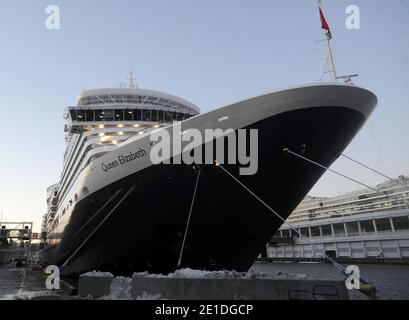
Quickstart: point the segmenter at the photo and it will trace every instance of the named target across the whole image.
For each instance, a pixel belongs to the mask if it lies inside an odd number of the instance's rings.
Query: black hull
[[[69,224],[62,235],[60,244],[45,250],[41,256],[44,263],[62,265],[66,260],[104,219],[108,213],[113,212],[62,270],[62,274],[77,274],[91,270],[112,271],[115,275],[141,271],[168,273],[176,270],[197,174],[189,165],[159,165],[150,167],[97,191],[77,204]],[[297,206],[325,171],[282,151],[287,147],[308,157],[326,166],[330,166],[349,143],[365,121],[365,116],[353,109],[337,107],[316,107],[282,113],[250,125],[247,129],[259,129],[259,169],[255,176],[238,176],[239,166],[228,165],[224,166],[285,219]],[[276,231],[283,223],[216,165],[203,165],[197,193],[183,257],[183,267],[206,270],[225,270],[247,271]],[[131,192],[116,209],[112,210],[127,192]],[[89,222],[105,203],[104,208]]]

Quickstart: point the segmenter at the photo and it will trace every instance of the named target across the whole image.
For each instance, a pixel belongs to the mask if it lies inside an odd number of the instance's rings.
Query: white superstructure
[[[78,99],[77,106],[68,107],[64,115],[66,122],[65,127],[67,146],[64,156],[63,167],[60,182],[49,187],[47,191],[47,200],[48,208],[43,220],[43,232],[50,233],[59,224],[59,218],[55,213],[60,210],[62,216],[77,199],[72,199],[66,204],[67,208],[59,209],[80,173],[93,161],[123,145],[131,137],[137,135],[143,135],[155,129],[169,125],[173,123],[185,120],[200,113],[200,109],[194,104],[176,96],[157,91],[141,89],[136,86],[131,74],[128,79],[128,87],[90,90],[82,92]]]

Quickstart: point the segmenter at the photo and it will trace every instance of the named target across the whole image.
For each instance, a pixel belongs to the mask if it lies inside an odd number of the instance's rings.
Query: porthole
[[[87,187],[83,187],[82,192],[86,197],[89,193],[89,189]]]

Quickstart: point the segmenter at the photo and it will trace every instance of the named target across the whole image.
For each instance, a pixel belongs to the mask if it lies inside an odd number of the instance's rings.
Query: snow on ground
[[[187,268],[185,269],[181,269],[167,275],[157,274],[149,274],[148,272],[134,273],[134,277],[145,278],[143,277],[156,278],[164,278],[207,279],[241,279],[245,280],[256,279],[267,279],[265,280],[273,279],[286,280],[290,279],[297,280],[302,280],[308,277],[304,274],[292,274],[285,272],[279,271],[275,274],[261,273],[257,273],[253,271],[249,271],[248,273],[241,273],[234,271],[211,271],[195,270]],[[132,278],[120,277],[115,277],[111,273],[93,271],[82,275],[83,276],[87,276],[98,277],[103,276],[110,277],[114,277],[112,282],[110,288],[110,294],[101,298],[101,300],[132,300],[132,296],[131,292],[132,286]],[[137,296],[136,300],[158,300],[162,299],[161,294],[151,294],[145,293],[141,296]]]
[[[119,277],[115,277],[112,282],[110,287],[110,291],[109,295],[101,298],[101,300],[133,300],[131,292],[132,284],[132,280],[131,278]]]
[[[110,294],[99,299],[100,300],[133,300],[132,295],[132,278],[119,277],[115,277],[112,282],[110,288]],[[138,296],[135,300],[161,300],[162,298],[160,294],[149,294],[145,292],[142,296]]]
[[[80,277],[86,276],[89,277],[113,277],[115,276],[111,273],[107,272],[92,271],[80,275]]]
[[[257,273],[253,271],[249,271],[248,273],[241,273],[234,271],[211,271],[195,270],[187,268],[185,269],[181,269],[167,275],[157,274],[150,274],[147,272],[138,273],[134,273],[135,277],[165,278],[177,278],[200,279],[267,279],[265,280],[272,279],[281,279],[285,280],[290,279],[299,280],[308,278],[306,274],[292,274],[285,272],[279,271],[275,274],[261,273]]]

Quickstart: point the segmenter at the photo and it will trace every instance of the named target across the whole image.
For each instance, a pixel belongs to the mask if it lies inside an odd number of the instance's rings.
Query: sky
[[[77,97],[84,88],[117,87],[132,69],[141,87],[171,93],[194,102],[205,112],[241,99],[288,86],[320,81],[324,63],[319,42],[322,36],[316,0],[208,0],[204,1],[184,0],[58,0],[0,0],[0,68],[1,116],[0,135],[2,139],[0,162],[0,210],[7,221],[34,221],[36,231],[40,230],[42,216],[46,211],[45,188],[59,180],[65,147],[63,113],[65,108],[76,104]],[[379,105],[366,124],[344,153],[393,177],[409,172],[409,0],[323,0],[323,8],[334,38],[332,43],[336,68],[339,74],[361,74],[354,82],[372,91],[378,96]],[[317,196],[333,196],[362,187],[328,172],[310,193]],[[331,167],[370,185],[375,185],[385,179],[341,158]],[[357,5],[360,9],[360,30],[348,30],[344,24],[348,16],[345,12],[348,5]],[[47,18],[46,9],[50,5],[57,5],[60,10],[60,30],[47,30],[45,22]]]

